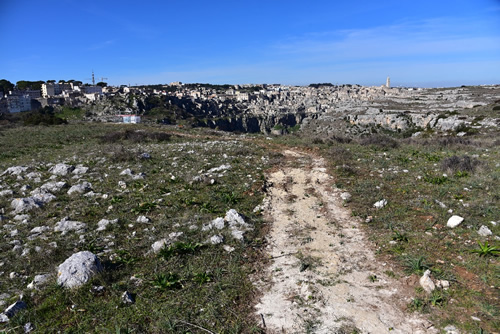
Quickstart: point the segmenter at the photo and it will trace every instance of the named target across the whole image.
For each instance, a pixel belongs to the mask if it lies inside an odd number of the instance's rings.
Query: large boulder
[[[76,288],[88,282],[95,275],[103,270],[103,268],[100,261],[96,255],[88,251],[82,251],[72,255],[61,264],[58,268],[58,274],[57,283],[61,286],[68,288]]]

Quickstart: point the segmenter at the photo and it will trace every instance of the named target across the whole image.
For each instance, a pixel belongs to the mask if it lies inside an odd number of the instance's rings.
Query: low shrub
[[[454,173],[460,173],[467,172],[471,173],[475,171],[476,167],[480,164],[480,161],[471,157],[466,155],[460,157],[455,155],[454,156],[444,159],[441,165],[441,170],[450,170]]]
[[[365,137],[364,137],[360,140],[360,144],[366,146],[372,146],[379,149],[386,150],[390,149],[397,148],[399,145],[398,141],[390,137],[383,135],[377,134],[369,136]]]

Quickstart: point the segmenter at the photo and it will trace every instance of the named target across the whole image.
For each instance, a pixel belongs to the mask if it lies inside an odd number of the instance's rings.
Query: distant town
[[[130,87],[125,85],[117,86],[109,86],[104,81],[92,84],[84,84],[80,81],[71,80],[67,81],[62,80],[58,82],[51,80],[46,82],[40,81],[20,81],[15,85],[4,79],[0,81],[0,112],[11,113],[34,110],[47,106],[79,106],[88,104],[89,102],[98,101],[120,94],[155,95],[162,96],[174,96],[181,99],[186,98],[204,101],[209,100],[224,102],[230,100],[237,102],[251,102],[253,111],[257,111],[271,104],[278,104],[284,107],[290,104],[296,104],[301,100],[316,96],[320,99],[318,104],[320,109],[330,103],[343,100],[347,98],[358,97],[369,99],[374,95],[384,95],[390,91],[390,79],[387,78],[386,84],[379,87],[367,87],[361,90],[362,86],[356,85],[341,85],[335,94],[318,93],[317,87],[336,87],[331,84],[312,84],[308,86],[291,86],[276,84],[216,85],[206,84],[184,84],[180,82],[174,82],[164,85],[151,85]],[[396,88],[394,92],[399,92],[402,88]],[[316,105],[313,111],[318,111]]]

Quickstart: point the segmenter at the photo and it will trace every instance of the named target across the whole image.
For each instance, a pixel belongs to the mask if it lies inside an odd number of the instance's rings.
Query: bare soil
[[[334,180],[328,173],[323,159],[311,153],[288,150],[283,152],[286,158],[284,165],[270,173],[265,212],[271,224],[268,241],[269,266],[256,283],[262,294],[256,308],[256,313],[267,333],[438,333],[431,323],[420,315],[403,311],[410,301],[413,284],[409,286],[385,274],[390,269],[390,264],[377,262],[374,253],[375,245],[371,244],[360,228],[360,222],[354,218],[340,197],[340,191],[332,186]]]

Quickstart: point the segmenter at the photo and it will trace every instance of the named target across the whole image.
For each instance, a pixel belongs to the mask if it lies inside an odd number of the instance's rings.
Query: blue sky
[[[21,80],[80,80],[88,83],[93,69],[97,78],[105,77],[110,84],[145,84],[168,83],[173,81],[241,84],[246,83],[276,83],[300,85],[321,82],[381,85],[389,75],[393,86],[456,86],[466,84],[500,84],[500,0],[368,1],[284,1],[280,0],[228,1],[160,1],[28,0],[0,0],[0,26],[2,51],[0,55],[0,77],[15,82]]]

